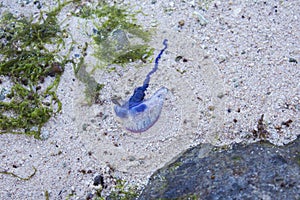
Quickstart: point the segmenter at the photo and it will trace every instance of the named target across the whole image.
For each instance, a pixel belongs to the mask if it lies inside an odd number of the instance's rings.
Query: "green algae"
[[[44,195],[45,195],[45,199],[48,200],[50,199],[49,191],[47,190],[45,190]]]
[[[141,192],[141,188],[140,190],[137,185],[130,185],[127,183],[129,182],[123,179],[117,178],[116,179],[115,185],[111,188],[110,187],[108,196],[103,196],[101,195],[102,191],[105,188],[101,187],[96,189],[92,198],[92,199],[97,200],[103,200],[107,199],[116,200],[128,200],[137,199],[137,198]],[[69,196],[71,195],[73,194],[69,194]]]
[[[95,78],[90,75],[86,70],[86,66],[84,63],[83,58],[81,58],[75,69],[75,74],[78,79],[85,84],[85,95],[88,105],[92,105],[94,103],[98,103],[99,101],[98,97],[99,97],[101,89],[104,87],[104,84],[99,84],[95,79]]]
[[[18,175],[17,175],[14,173],[6,171],[0,171],[0,174],[3,174],[10,175],[24,181],[28,181],[29,180],[36,174],[37,170],[34,166],[33,168],[34,172],[28,176],[26,177],[22,177]]]
[[[109,199],[116,200],[127,200],[136,199],[138,196],[140,192],[136,186],[129,186],[127,185],[125,180],[119,179],[117,179],[116,182],[117,183],[114,189],[109,196]]]
[[[62,57],[58,55],[59,49],[64,48],[63,35],[64,30],[61,29],[57,21],[56,15],[61,11],[62,3],[58,7],[49,12],[41,12],[37,20],[32,17],[25,17],[23,16],[17,17],[8,12],[4,12],[0,20],[0,77],[5,81],[8,86],[8,92],[4,100],[0,101],[0,134],[8,133],[32,135],[36,138],[40,138],[41,127],[55,114],[60,112],[62,105],[55,92],[60,81],[60,77],[64,70],[68,55]],[[54,50],[50,51],[46,46],[52,45]],[[43,83],[47,80],[47,84]]]
[[[183,163],[181,162],[177,162],[173,164],[172,163],[172,167],[171,165],[169,171],[171,173],[178,169],[181,165],[182,166]]]
[[[121,8],[116,5],[109,5],[105,2],[101,2],[95,6],[84,6],[79,13],[73,15],[86,19],[92,19],[95,27],[93,36],[94,44],[94,55],[100,62],[97,68],[103,69],[112,64],[116,64],[124,66],[129,63],[134,61],[141,60],[144,62],[153,54],[154,49],[149,47],[148,43],[151,38],[151,31],[146,31],[141,25],[137,24],[137,21],[135,17],[139,12],[130,12],[125,8]]]

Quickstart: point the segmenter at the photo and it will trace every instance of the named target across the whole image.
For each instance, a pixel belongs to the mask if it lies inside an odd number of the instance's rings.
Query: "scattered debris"
[[[5,174],[10,175],[24,181],[27,181],[31,179],[36,173],[37,169],[34,167],[33,166],[34,172],[32,174],[27,177],[19,177],[21,176],[14,174],[16,173],[5,171],[0,171],[0,174]]]
[[[266,140],[270,134],[266,129],[266,125],[264,123],[264,119],[263,121],[264,115],[265,114],[262,114],[260,119],[258,121],[257,126],[257,130],[253,129],[252,132],[255,139],[258,138],[262,140]]]

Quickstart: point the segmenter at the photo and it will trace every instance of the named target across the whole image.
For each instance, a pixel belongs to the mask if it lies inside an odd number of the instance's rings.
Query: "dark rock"
[[[151,177],[148,184],[144,189],[139,199],[291,199],[300,199],[300,135],[295,141],[283,147],[278,147],[266,142],[260,142],[247,145],[239,144],[233,145],[232,149],[228,150],[222,150],[219,148],[204,144],[189,149],[171,163],[154,173]]]

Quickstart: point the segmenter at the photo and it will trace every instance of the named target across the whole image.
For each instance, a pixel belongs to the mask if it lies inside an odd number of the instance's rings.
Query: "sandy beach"
[[[91,75],[97,83],[104,84],[99,96],[100,103],[89,105],[84,94],[85,86],[75,75],[72,64],[67,64],[57,90],[57,94],[62,103],[62,111],[50,119],[42,129],[43,141],[23,135],[0,134],[0,171],[9,171],[21,177],[28,177],[36,170],[34,176],[28,180],[22,180],[8,174],[0,174],[0,199],[45,199],[47,193],[50,199],[87,199],[95,194],[99,186],[94,186],[94,178],[99,175],[103,178],[103,189],[101,194],[104,198],[115,185],[117,179],[123,179],[130,185],[141,187],[146,184],[150,175],[184,150],[201,143],[208,143],[219,146],[242,142],[251,143],[258,139],[253,136],[253,130],[257,130],[258,120],[264,115],[263,121],[267,132],[266,139],[276,145],[283,145],[295,140],[300,133],[300,27],[299,23],[300,11],[299,1],[207,1],[149,1],[123,0],[118,5],[144,13],[136,15],[137,23],[147,29],[155,30],[149,45],[155,49],[153,59],[163,47],[162,41],[168,38],[168,48],[161,58],[158,69],[151,77],[150,85],[146,93],[147,99],[161,87],[169,88],[159,120],[151,128],[142,133],[133,133],[126,131],[114,113],[111,98],[116,97],[126,99],[131,95],[135,88],[142,85],[145,77],[155,63],[137,61],[124,67],[115,65],[115,72],[98,69]],[[80,46],[92,40],[87,33],[92,33],[93,23],[69,16],[62,24],[69,31],[76,43],[71,55],[80,54]],[[2,0],[0,12],[9,11],[17,15],[33,15],[40,11],[34,1],[13,1]],[[88,72],[99,62],[92,54],[94,49],[89,45],[85,59]],[[60,12],[58,19],[63,20],[73,8],[71,4]],[[54,2],[40,1],[42,8],[46,10],[58,4]],[[70,43],[70,36],[65,43]],[[0,83],[0,88],[6,87]]]

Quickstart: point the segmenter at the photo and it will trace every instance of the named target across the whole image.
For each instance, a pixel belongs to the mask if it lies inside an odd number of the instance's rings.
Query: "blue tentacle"
[[[167,48],[167,40],[166,38],[163,42],[164,47],[160,52],[156,58],[155,60],[155,64],[153,68],[147,75],[144,81],[143,86],[142,86],[135,88],[133,95],[130,98],[128,104],[129,102],[129,109],[138,105],[143,102],[145,96],[145,92],[147,89],[149,85],[150,80],[150,76],[154,73],[155,73],[158,68],[159,61],[163,53]]]

